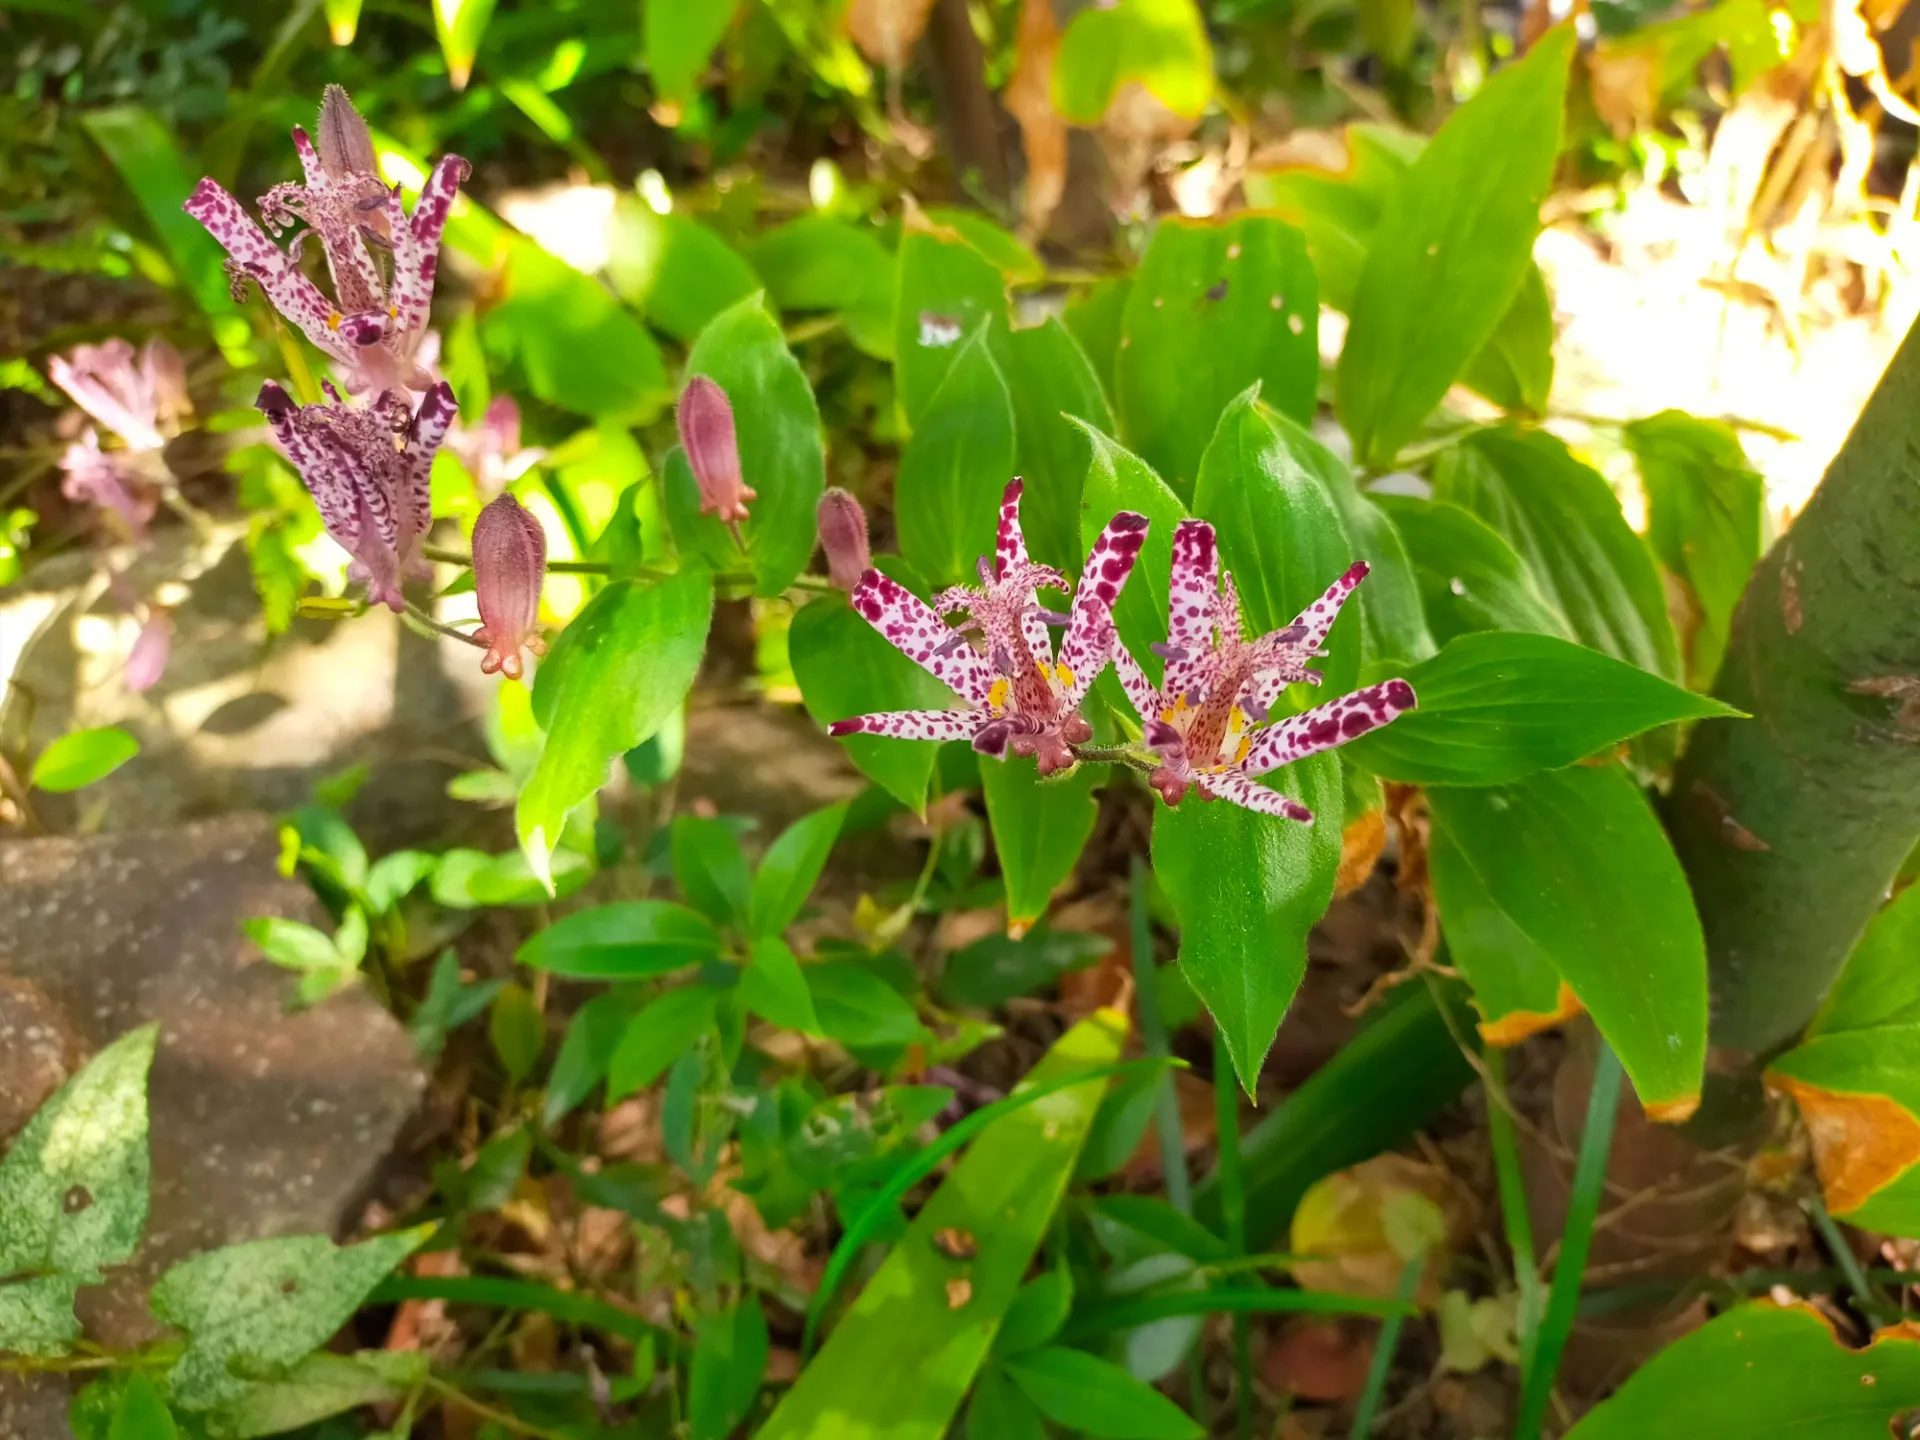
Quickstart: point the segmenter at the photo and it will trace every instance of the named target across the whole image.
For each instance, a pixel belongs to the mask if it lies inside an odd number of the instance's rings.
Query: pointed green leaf
[[[769,1342],[765,1315],[757,1294],[747,1290],[735,1306],[702,1316],[698,1324],[688,1382],[688,1423],[691,1440],[725,1440],[746,1415],[759,1391],[768,1360]]]
[[[1560,145],[1569,65],[1575,39],[1570,23],[1549,31],[1522,60],[1497,72],[1479,92],[1448,119],[1389,196],[1355,288],[1349,329],[1338,368],[1336,408],[1361,464],[1384,469],[1495,332],[1524,280]]]
[[[1033,558],[1076,575],[1087,552],[1080,540],[1082,490],[1088,471],[1091,446],[1079,422],[1109,433],[1114,421],[1094,369],[1068,329],[1055,316],[1040,325],[1010,331],[997,321],[989,335],[991,348],[1007,385],[1015,417],[1015,470],[1025,481],[1022,510],[1022,526]]]
[[[108,1435],[108,1440],[177,1440],[179,1432],[173,1418],[153,1381],[145,1372],[136,1370],[129,1375]]]
[[[895,482],[896,519],[901,551],[933,585],[972,582],[978,557],[994,555],[1000,496],[1015,472],[1015,420],[1012,400],[989,346],[984,326],[962,341],[940,385],[918,419],[902,454]]]
[[[1121,1440],[1198,1440],[1204,1433],[1200,1425],[1154,1388],[1134,1378],[1118,1365],[1085,1352],[1061,1347],[1052,1347],[1011,1357],[1003,1362],[1010,1377],[1047,1418],[1089,1436]]]
[[[694,1042],[713,1027],[721,992],[706,985],[688,985],[669,990],[652,1000],[630,1020],[608,1063],[607,1094],[610,1103],[655,1083]]]
[[[738,0],[703,0],[699,3],[685,3],[681,0],[647,0],[643,7],[643,46],[646,65],[660,99],[683,107],[698,94],[698,81],[707,69],[712,55],[731,25]]]
[[[751,904],[753,928],[755,935],[779,935],[801,911],[820,876],[842,828],[848,809],[846,801],[811,812],[790,824],[768,848],[753,878]]]
[[[1167,217],[1159,223],[1128,296],[1116,372],[1117,401],[1124,437],[1180,497],[1192,497],[1201,457],[1227,404],[1257,383],[1267,404],[1301,421],[1312,418],[1319,367],[1317,340],[1318,303],[1313,272],[1300,233],[1270,216],[1244,214],[1216,224]]]
[[[1144,461],[1099,431],[1088,428],[1091,456],[1081,512],[1081,551],[1086,554],[1113,515],[1128,509],[1147,516],[1149,529],[1134,570],[1113,609],[1121,639],[1157,686],[1164,664],[1151,647],[1167,639],[1172,535],[1180,520],[1187,517],[1184,505]]]
[[[1105,779],[1105,765],[1081,765],[1068,775],[1041,781],[1031,761],[1010,759],[1003,762],[985,761],[981,768],[982,787],[993,837],[1005,883],[1009,931],[1021,934],[1044,915],[1054,891],[1071,876],[1099,813],[1092,790]]]
[[[688,903],[717,924],[746,928],[751,911],[751,883],[745,854],[735,833],[720,820],[684,813],[675,817],[669,834],[675,880]]]
[[[1371,498],[1403,538],[1433,637],[1442,646],[1460,634],[1485,630],[1526,631],[1572,639],[1569,624],[1544,598],[1520,556],[1504,538],[1473,513],[1455,504],[1400,495],[1377,495]]]
[[[616,902],[578,911],[535,933],[520,948],[515,958],[522,964],[568,978],[630,980],[660,975],[713,958],[720,950],[720,936],[710,921],[688,907],[664,901]]]
[[[741,971],[740,999],[754,1015],[780,1027],[815,1035],[824,1034],[803,969],[790,947],[778,936],[763,936],[755,940],[748,965]]]
[[[1661,1120],[1684,1120],[1698,1103],[1705,1057],[1707,1009],[1705,948],[1699,920],[1677,858],[1646,797],[1621,764],[1544,771],[1513,784],[1482,788],[1437,788],[1427,793],[1434,827],[1472,870],[1486,896],[1527,940],[1549,959],[1616,1052],[1648,1113]]]
[[[1004,281],[998,269],[954,232],[920,225],[907,226],[900,245],[894,321],[895,383],[899,401],[911,427],[917,429],[956,360],[965,341],[993,319],[1004,319],[1006,308]]]
[[[1244,810],[1224,802],[1196,803],[1191,794],[1180,806],[1156,808],[1152,845],[1154,876],[1172,903],[1181,923],[1179,962],[1185,976],[1221,1028],[1243,1088],[1251,1093],[1272,1040],[1306,970],[1306,936],[1330,903],[1341,851],[1342,791],[1338,756],[1322,753],[1267,779],[1314,811],[1317,820],[1308,825]]]
[[[29,779],[30,785],[50,793],[67,793],[95,783],[112,773],[137,755],[140,750],[138,740],[121,728],[108,726],[69,732],[49,744],[35,760]]]
[[[518,838],[535,872],[545,878],[568,814],[604,784],[614,761],[652,735],[684,701],[703,657],[713,598],[712,576],[704,567],[690,567],[659,582],[616,581],[604,587],[561,634],[536,679],[533,711],[547,733],[540,757],[519,798],[515,816]]]

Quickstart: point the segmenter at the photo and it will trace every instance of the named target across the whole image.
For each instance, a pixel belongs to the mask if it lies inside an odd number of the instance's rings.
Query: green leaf
[[[740,982],[740,999],[754,1015],[784,1028],[817,1035],[826,1033],[815,1010],[812,995],[800,963],[789,946],[777,936],[764,935],[754,941],[749,962],[742,972]]]
[[[1484,1042],[1497,1045],[1512,1045],[1579,1012],[1579,1000],[1565,983],[1547,951],[1529,937],[1494,900],[1462,848],[1445,828],[1435,826],[1430,837],[1428,860],[1434,902],[1441,912],[1449,960],[1472,986],[1472,1001],[1481,1018],[1477,1027]]]
[[[269,961],[284,968],[296,971],[330,970],[342,968],[344,963],[332,937],[310,925],[278,917],[258,917],[243,921],[242,930]]]
[[[1156,1389],[1136,1379],[1120,1366],[1085,1352],[1059,1347],[1052,1347],[1008,1358],[1003,1362],[1009,1375],[1045,1417],[1086,1435],[1121,1440],[1194,1440],[1205,1433],[1195,1421]]]
[[[1816,1035],[1776,1058],[1765,1073],[1768,1087],[1791,1096],[1806,1121],[1829,1210],[1859,1226],[1887,1234],[1910,1236],[1920,1231],[1920,1105],[1920,1064],[1914,1059],[1920,1040],[1920,1022],[1903,1019],[1863,1028]]]
[[[997,268],[952,231],[909,224],[902,235],[898,265],[898,284],[894,316],[894,376],[899,402],[912,428],[917,430],[960,353],[964,341],[980,332],[991,319],[1004,318],[1006,310],[1004,280]]]
[[[735,832],[718,820],[683,813],[675,818],[671,827],[671,851],[675,878],[686,901],[718,925],[746,927],[751,911],[751,884],[746,858]]]
[[[589,999],[574,1012],[548,1075],[542,1111],[543,1122],[550,1128],[585,1101],[606,1074],[613,1053],[633,1013],[633,1004],[620,994],[600,994]]]
[[[444,851],[432,877],[431,892],[435,903],[453,910],[471,910],[491,906],[535,906],[569,896],[586,883],[592,872],[589,859],[572,849],[557,850],[551,858],[546,876],[537,876],[526,854],[516,851],[494,857],[468,848]]]
[[[1520,287],[1485,345],[1472,357],[1460,377],[1461,382],[1507,411],[1538,417],[1544,415],[1553,377],[1555,332],[1552,301],[1538,266],[1530,262],[1524,267]]]
[[[1347,746],[1346,757],[1388,780],[1421,785],[1483,785],[1507,783],[1534,772],[1568,766],[1657,726],[1687,720],[1739,714],[1729,707],[1592,649],[1546,635],[1493,631],[1458,636],[1437,655],[1405,672],[1417,695],[1419,708]]]
[[[872,226],[815,211],[764,232],[749,243],[745,254],[766,285],[770,296],[782,310],[815,310],[865,314],[877,310],[884,329],[891,326],[895,282],[894,259]]]
[[[612,1103],[654,1083],[702,1035],[713,1027],[721,992],[705,985],[688,985],[665,991],[632,1017],[609,1060],[607,1084],[608,1102]]]
[[[728,394],[733,406],[743,481],[757,492],[740,529],[760,597],[779,596],[799,574],[816,548],[815,511],[825,486],[824,455],[819,414],[808,379],[786,346],[780,327],[757,293],[718,315],[700,334],[688,356],[687,375],[710,377]],[[667,506],[676,541],[701,553],[717,570],[738,565],[740,552],[729,528],[715,516],[699,514],[699,491],[683,455],[677,452],[667,465]]]
[[[1043,1418],[998,1365],[989,1365],[980,1375],[969,1400],[965,1425],[965,1440],[1048,1440]]]
[[[502,980],[468,983],[462,981],[457,953],[451,947],[441,953],[434,964],[427,993],[415,1010],[408,1027],[408,1033],[421,1060],[429,1064],[439,1057],[448,1035],[484,1010],[506,982]]]
[[[1878,911],[1849,955],[1833,987],[1808,1028],[1808,1037],[1888,1024],[1920,1022],[1920,966],[1912,963],[1920,951],[1920,886],[1909,885]]]
[[[1473,789],[1439,788],[1428,793],[1434,831],[1455,848],[1493,905],[1554,966],[1617,1053],[1649,1115],[1660,1120],[1683,1120],[1698,1103],[1704,1063],[1707,1014],[1705,949],[1699,921],[1678,860],[1645,795],[1621,765],[1543,771],[1515,784]],[[1446,896],[1438,899],[1442,923],[1454,943]]]
[[[769,1353],[768,1329],[759,1298],[749,1290],[736,1306],[702,1316],[698,1322],[688,1383],[688,1418],[691,1440],[724,1440],[747,1414],[759,1392]]]
[[[1212,94],[1213,54],[1196,0],[1116,0],[1113,4],[1090,7],[1074,14],[1060,40],[1053,62],[1049,97],[1056,112],[1070,123],[1091,127],[1102,120],[1120,87],[1136,82],[1178,116],[1197,120]]]
[[[297,1236],[249,1242],[193,1256],[169,1269],[153,1287],[150,1302],[155,1317],[188,1333],[188,1346],[168,1375],[173,1401],[183,1409],[199,1411],[244,1399],[253,1384],[235,1371],[293,1366],[327,1342],[353,1314],[370,1291],[427,1239],[435,1227],[423,1226],[338,1248],[326,1236]]]
[[[1257,383],[1267,404],[1303,422],[1312,419],[1319,368],[1315,279],[1300,233],[1270,216],[1243,214],[1217,224],[1168,217],[1159,222],[1128,296],[1116,369],[1117,403],[1124,437],[1179,497],[1192,498],[1199,465],[1225,407]]]
[[[761,1431],[757,1440],[938,1440],[946,1433],[1047,1231],[1105,1086],[1096,1080],[1055,1091],[992,1122],[950,1172]],[[1081,1023],[1061,1038],[1025,1083],[1042,1085],[1114,1063],[1125,1037],[1124,1024],[1109,1012]],[[946,1283],[961,1273],[933,1242],[937,1231],[959,1228],[976,1236],[979,1252],[963,1271],[971,1290],[963,1306],[952,1305]]]
[[[1294,459],[1319,482],[1320,488],[1332,502],[1357,559],[1365,559],[1371,567],[1360,598],[1362,667],[1422,660],[1435,653],[1435,640],[1429,630],[1418,577],[1398,530],[1372,496],[1361,493],[1345,463],[1301,426],[1269,412]]]
[[[645,0],[643,19],[643,49],[646,66],[660,98],[682,108],[698,94],[698,81],[707,69],[713,52],[732,25],[738,0],[705,0],[691,5],[680,0]]]
[[[208,1427],[220,1436],[238,1440],[283,1434],[359,1407],[397,1403],[424,1381],[428,1356],[419,1352],[364,1351],[350,1356],[321,1352],[308,1356],[283,1377],[253,1385],[244,1396],[218,1409]]]
[[[535,713],[546,732],[544,747],[516,807],[516,832],[529,862],[544,880],[568,814],[604,784],[613,761],[651,736],[681,704],[690,689],[704,652],[713,599],[712,576],[704,568],[689,568],[654,584],[617,580],[600,591],[558,637],[533,689]]]
[[[1105,395],[1115,396],[1115,368],[1120,347],[1124,309],[1134,281],[1129,273],[1101,279],[1072,296],[1067,303],[1062,319],[1066,327],[1074,336],[1096,373]]]
[[[1287,769],[1278,788],[1300,800],[1320,818],[1308,825],[1248,811],[1223,802],[1157,808],[1151,850],[1155,877],[1181,920],[1179,960],[1183,973],[1220,1026],[1242,1085],[1250,1094],[1274,1036],[1306,969],[1306,936],[1330,902],[1341,850],[1342,792],[1338,757],[1321,753]]]
[[[1699,608],[1698,624],[1688,639],[1688,677],[1703,688],[1712,681],[1725,651],[1734,609],[1762,552],[1765,508],[1764,481],[1750,466],[1731,426],[1669,410],[1627,425],[1624,439],[1636,458],[1648,502],[1648,541],[1664,566],[1688,585]]]
[[[464,91],[481,42],[495,8],[495,0],[434,0],[433,8],[436,32],[454,89]]]
[[[916,421],[914,431],[903,450],[895,483],[895,509],[901,552],[935,586],[966,582],[974,576],[977,557],[994,554],[1000,496],[1015,471],[1015,415],[1007,384],[993,360],[984,326],[961,342],[940,385]]]
[[[1524,562],[1501,535],[1468,510],[1457,505],[1407,496],[1376,494],[1371,500],[1389,518],[1406,545],[1432,637],[1442,645],[1464,633],[1487,630],[1525,631],[1571,638],[1570,626],[1541,595]]]
[[[1087,553],[1112,516],[1125,509],[1145,515],[1150,525],[1133,573],[1112,611],[1122,640],[1157,686],[1164,666],[1152,645],[1167,640],[1172,534],[1181,519],[1186,518],[1185,506],[1144,461],[1097,430],[1086,428],[1092,450],[1081,513],[1081,551]]]
[[[684,343],[693,341],[705,326],[730,307],[749,299],[762,287],[753,267],[715,232],[695,219],[676,213],[660,215],[634,194],[619,195],[610,224],[606,274],[617,294],[663,332]]]
[[[69,732],[49,744],[36,759],[30,774],[30,785],[50,793],[67,793],[95,783],[112,773],[140,753],[139,743],[131,734],[117,727],[107,726]]]
[[[1052,1341],[1064,1325],[1073,1304],[1074,1290],[1069,1272],[1062,1266],[1055,1266],[1021,1287],[1008,1310],[995,1338],[994,1353],[1001,1356],[1015,1355],[1040,1348]],[[1140,1071],[1156,1085],[1164,1082],[1164,1075],[1156,1070]]]
[[[708,919],[687,907],[664,901],[634,901],[608,904],[573,913],[527,939],[516,954],[519,963],[569,978],[629,980],[662,975],[718,956],[720,936]]]
[[[1349,329],[1337,372],[1336,410],[1354,442],[1355,457],[1368,468],[1385,468],[1497,329],[1525,278],[1561,139],[1569,61],[1575,37],[1571,26],[1561,26],[1545,35],[1522,60],[1497,72],[1475,96],[1447,120],[1389,196],[1355,288]]]
[[[1040,780],[1033,765],[1024,761],[984,762],[981,777],[986,808],[1005,884],[1009,932],[1022,934],[1045,914],[1053,892],[1071,876],[1096,821],[1099,807],[1092,797],[1095,786],[1105,780],[1105,765],[1080,765],[1067,775]]]
[[[789,660],[809,716],[819,725],[865,713],[948,707],[958,703],[953,692],[890,644],[851,608],[844,596],[836,595],[816,598],[795,613],[788,635]],[[852,735],[838,741],[850,759],[870,779],[916,813],[923,811],[939,745],[935,742],[899,740],[871,735]]]
[[[818,809],[790,824],[766,850],[752,881],[751,909],[754,933],[759,936],[778,936],[798,916],[824,868],[846,818],[848,803],[843,802]]]
[[[1304,434],[1261,408],[1251,389],[1228,404],[1200,464],[1193,499],[1195,513],[1215,524],[1222,563],[1235,579],[1245,623],[1255,635],[1273,631],[1291,622],[1351,566],[1356,556],[1334,504],[1315,471],[1303,462]],[[1328,694],[1351,691],[1358,677],[1366,595],[1364,584],[1345,605],[1324,647],[1330,654],[1319,667]]]
[[[135,1370],[128,1377],[108,1434],[108,1440],[177,1440],[179,1433],[172,1416],[154,1383],[145,1371]]]
[[[1112,942],[1102,935],[1037,928],[1016,939],[1000,933],[990,934],[948,956],[938,982],[938,996],[943,1005],[989,1010],[1015,997],[1033,994],[1057,982],[1064,973],[1084,968],[1112,949]]]
[[[546,1036],[544,1017],[528,990],[516,984],[509,984],[499,991],[491,1008],[489,1020],[489,1039],[511,1082],[516,1085],[523,1083],[533,1072],[544,1049]]]
[[[136,1250],[147,1218],[149,1172],[147,1082],[159,1028],[153,1024],[130,1032],[106,1047],[39,1108],[0,1161],[0,1346],[30,1354],[59,1354],[80,1334],[71,1307],[76,1287],[101,1281],[103,1268],[127,1262]]]
[[[874,1049],[912,1044],[926,1035],[912,1004],[869,967],[853,960],[811,964],[802,969],[821,1032],[850,1046]]]
[[[1575,459],[1560,440],[1546,433],[1502,427],[1475,432],[1464,444],[1442,453],[1435,470],[1435,498],[1471,511],[1513,546],[1549,606],[1567,619],[1572,638],[1641,668],[1674,680],[1679,678],[1677,648],[1652,554],[1627,524],[1612,490],[1598,473]]]
[[[1860,1351],[1843,1344],[1828,1321],[1810,1307],[1749,1304],[1735,1308],[1666,1346],[1567,1432],[1567,1440],[1632,1440],[1681,1435],[1711,1440],[1884,1440],[1895,1415],[1920,1405],[1920,1346],[1899,1331],[1887,1333]]]
[[[1082,489],[1088,472],[1090,445],[1081,423],[1111,433],[1114,421],[1095,371],[1069,330],[1054,316],[1039,326],[1010,330],[995,321],[989,341],[1011,399],[1015,423],[1015,472],[1025,479],[1021,521],[1032,557],[1069,575],[1077,573],[1087,550],[1080,543]]]
[[[430,876],[438,862],[438,857],[421,851],[401,850],[384,856],[370,868],[364,887],[364,896],[369,910],[376,915],[387,915],[424,880]]]
[[[924,209],[925,218],[933,225],[955,233],[984,258],[993,264],[1011,284],[1038,284],[1046,279],[1046,267],[1029,245],[979,212],[956,206],[934,205]]]
[[[134,105],[82,110],[77,118],[129,187],[197,305],[208,320],[215,337],[230,363],[243,364],[254,359],[250,325],[233,299],[222,246],[180,207],[194,187],[194,176],[167,126],[151,111]]]

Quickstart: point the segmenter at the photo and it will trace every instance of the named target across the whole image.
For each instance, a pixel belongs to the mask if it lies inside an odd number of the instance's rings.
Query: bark
[[[1757,567],[1741,600],[1714,693],[1753,718],[1702,723],[1677,767],[1667,804],[1669,828],[1694,890],[1709,950],[1714,1072],[1746,1080],[1732,1111],[1750,1111],[1754,1068],[1805,1026],[1920,835],[1920,325],[1902,344],[1806,509]]]

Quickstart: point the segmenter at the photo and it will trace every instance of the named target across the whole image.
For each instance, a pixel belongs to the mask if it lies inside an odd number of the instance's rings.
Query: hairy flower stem
[[[487,648],[485,643],[473,635],[438,620],[415,603],[408,601],[404,614],[410,620],[432,632],[483,649]]]

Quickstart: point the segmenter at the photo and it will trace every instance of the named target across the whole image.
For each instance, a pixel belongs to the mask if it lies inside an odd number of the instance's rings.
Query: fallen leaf
[[[1051,77],[1059,36],[1050,0],[1024,0],[1015,38],[1016,67],[1003,93],[1003,103],[1020,124],[1027,167],[1025,199],[1026,228],[1031,239],[1042,236],[1063,195],[1068,172],[1068,126],[1053,107],[1050,93]]]
[[[1887,1096],[1831,1092],[1776,1072],[1768,1075],[1768,1087],[1792,1097],[1805,1121],[1813,1147],[1815,1162],[1830,1211],[1841,1215],[1858,1208],[1920,1158],[1920,1120]]]
[[[1302,1400],[1318,1402],[1344,1402],[1356,1399],[1364,1388],[1377,1338],[1374,1333],[1356,1333],[1338,1320],[1303,1318],[1290,1321],[1268,1346],[1261,1364],[1261,1375],[1267,1384]]]

